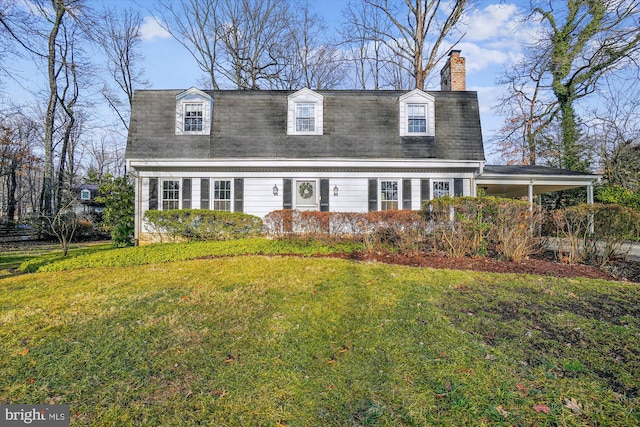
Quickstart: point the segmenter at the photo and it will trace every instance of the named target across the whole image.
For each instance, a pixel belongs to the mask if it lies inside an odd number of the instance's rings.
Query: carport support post
[[[593,185],[591,182],[587,187],[587,203],[589,204],[593,204],[594,202],[594,196]],[[594,219],[593,214],[589,214],[589,234],[592,235],[594,234]]]
[[[528,193],[529,209],[532,213],[533,209],[533,187],[535,180],[531,180],[528,186]]]

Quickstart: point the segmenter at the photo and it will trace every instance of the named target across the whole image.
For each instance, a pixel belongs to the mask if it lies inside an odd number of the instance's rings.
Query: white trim
[[[468,161],[433,159],[357,159],[329,158],[307,159],[257,158],[213,158],[208,160],[196,159],[165,159],[159,160],[129,159],[129,168],[220,168],[239,167],[254,168],[258,167],[279,168],[312,168],[317,169],[344,168],[396,168],[400,169],[415,168],[450,168],[479,169],[485,163],[481,161]],[[478,175],[474,172],[473,176]]]

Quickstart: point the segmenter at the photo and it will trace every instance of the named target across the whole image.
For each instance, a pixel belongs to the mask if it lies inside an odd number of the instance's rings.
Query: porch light
[[[273,194],[274,196],[278,196],[278,188],[276,183],[273,187]]]
[[[334,196],[338,196],[339,189],[338,188],[336,184],[333,189],[333,194]]]

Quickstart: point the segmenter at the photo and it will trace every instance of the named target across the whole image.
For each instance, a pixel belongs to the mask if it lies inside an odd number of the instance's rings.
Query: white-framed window
[[[295,108],[296,132],[315,132],[315,103],[296,103]]]
[[[164,180],[162,183],[162,210],[179,209],[180,199],[180,180]]]
[[[407,104],[407,130],[409,134],[422,134],[426,133],[426,124],[427,120],[426,116],[427,106],[423,104]]]
[[[399,128],[400,136],[435,136],[435,100],[434,96],[419,89],[415,89],[399,97]]]
[[[90,190],[86,189],[82,189],[80,193],[80,199],[83,200],[91,200],[91,194]]]
[[[208,94],[193,87],[176,95],[176,108],[175,135],[209,135],[211,128],[213,105],[213,98]]]
[[[194,132],[202,132],[203,128],[203,121],[204,103],[184,103],[184,121],[183,128],[185,133]]]
[[[433,186],[432,191],[432,195],[433,199],[441,197],[452,196],[452,185],[451,180],[434,180],[432,184]]]
[[[213,191],[213,210],[226,211],[232,211],[232,180],[214,180]]]
[[[304,88],[288,96],[287,125],[287,135],[323,135],[323,96],[307,88]]]
[[[399,182],[396,180],[380,180],[380,210],[397,210],[399,205]]]

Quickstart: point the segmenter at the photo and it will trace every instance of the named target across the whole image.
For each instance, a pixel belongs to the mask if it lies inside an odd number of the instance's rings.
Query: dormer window
[[[204,105],[201,103],[189,103],[184,105],[184,132],[201,132],[203,128],[203,115]]]
[[[309,89],[305,88],[288,96],[287,135],[323,135],[323,96]]]
[[[315,104],[311,103],[296,103],[296,132],[315,132]]]
[[[195,88],[191,88],[176,95],[176,120],[175,135],[209,135],[211,127],[211,118],[213,107],[213,98],[208,94]]]
[[[91,194],[90,190],[86,189],[82,189],[80,193],[80,199],[83,200],[90,200],[91,198]]]
[[[431,95],[418,89],[415,89],[399,98],[399,128],[400,136],[435,136],[435,98]]]

